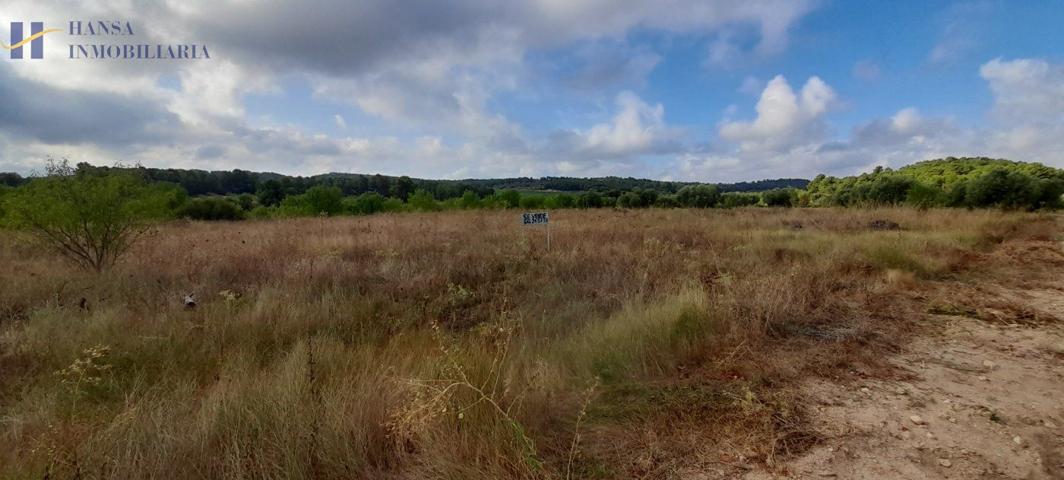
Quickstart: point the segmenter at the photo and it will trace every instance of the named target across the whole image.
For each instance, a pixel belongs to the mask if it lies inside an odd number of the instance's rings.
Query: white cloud
[[[752,76],[745,77],[738,90],[741,93],[749,95],[758,95],[763,90],[765,83],[756,77]]]
[[[664,116],[664,108],[661,104],[649,105],[633,93],[625,91],[618,95],[616,102],[619,110],[610,123],[594,125],[586,134],[586,148],[591,151],[611,155],[629,155],[648,152],[666,135]]]
[[[937,15],[936,23],[939,31],[939,38],[928,54],[927,62],[933,65],[946,65],[959,61],[973,51],[980,42],[979,32],[984,31],[991,18],[993,6],[988,0],[953,3],[942,12]]]
[[[991,131],[988,135],[988,150],[998,155],[1042,162],[1064,168],[1064,156],[1060,152],[1064,151],[1064,66],[1052,64],[1040,59],[1026,59],[1004,60],[998,58],[983,64],[980,69],[980,76],[987,81],[994,96],[994,104],[990,113]]]
[[[757,115],[754,120],[747,122],[739,121],[725,122],[720,126],[719,133],[723,139],[740,142],[742,150],[785,150],[796,144],[817,139],[824,134],[823,116],[834,103],[836,98],[834,91],[818,77],[809,78],[797,96],[783,75],[778,75],[766,85],[756,106]]]
[[[341,129],[346,129],[347,125],[346,121],[342,115],[338,114],[334,114],[334,121],[337,127]]]

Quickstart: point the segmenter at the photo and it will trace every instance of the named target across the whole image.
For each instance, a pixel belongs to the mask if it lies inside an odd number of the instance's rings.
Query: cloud
[[[746,76],[737,91],[749,95],[759,95],[762,91],[765,85],[765,83],[756,77],[752,76]]]
[[[810,77],[797,96],[783,75],[777,75],[765,87],[756,106],[757,116],[754,120],[747,122],[740,121],[724,122],[719,129],[719,134],[723,139],[739,142],[743,150],[767,150],[784,151],[799,143],[822,137],[826,128],[823,121],[823,116],[836,102],[836,93],[818,77]]]
[[[975,49],[980,43],[979,32],[984,30],[986,25],[991,19],[993,7],[988,1],[973,1],[953,4],[939,14],[936,22],[940,33],[937,41],[928,54],[927,62],[933,65],[946,65],[954,63],[962,59]]]
[[[633,31],[706,37],[725,30],[742,32],[742,54],[771,55],[786,49],[790,27],[816,6],[815,0],[659,0],[537,0],[522,3],[479,0],[393,2],[321,0],[311,8],[283,0],[151,2],[61,0],[46,6],[32,0],[10,0],[4,10],[13,18],[33,18],[60,25],[70,18],[119,18],[131,21],[142,43],[202,42],[211,45],[212,60],[199,62],[41,62],[2,73],[17,78],[0,87],[6,102],[0,115],[1,167],[26,169],[27,162],[10,158],[69,151],[76,160],[122,159],[160,166],[269,169],[310,174],[313,168],[381,170],[403,167],[418,175],[445,175],[480,172],[634,172],[640,156],[679,149],[678,131],[665,125],[662,105],[646,103],[633,93],[619,94],[614,118],[607,122],[534,136],[496,107],[499,94],[528,88],[538,78],[529,69],[529,53],[574,50],[577,67],[569,72],[568,86],[586,91],[640,88],[663,58],[652,49],[627,43]],[[371,137],[330,136],[286,123],[283,110],[247,114],[249,95],[288,96],[292,85],[309,85],[314,102],[339,102],[358,107],[381,134]],[[64,57],[61,42],[46,42],[46,56]],[[9,86],[22,82],[33,95],[23,95]],[[333,118],[342,131],[346,120]]]
[[[43,85],[34,85],[30,95],[24,83],[16,79],[7,63],[3,61],[0,65],[0,98],[4,99],[0,114],[0,131],[11,136],[11,141],[23,139],[50,144],[93,144],[110,147],[173,141],[181,131],[181,125],[176,116],[149,98],[129,97],[106,92],[79,92]]]
[[[563,54],[561,59],[553,60],[553,64],[543,65],[546,70],[556,70],[563,84],[578,91],[582,94],[592,94],[614,87],[640,87],[646,84],[646,78],[662,60],[662,56],[645,47],[634,47],[623,42],[605,41],[595,41],[580,46],[567,55]]]
[[[610,122],[593,126],[584,136],[583,150],[595,156],[630,156],[649,153],[663,153],[675,147],[672,138],[674,134],[665,126],[664,115],[664,108],[661,104],[649,105],[632,92],[625,91],[618,95],[616,101],[618,111]]]
[[[1014,156],[1043,162],[1064,168],[1064,157],[1060,153],[1064,148],[1064,66],[1049,63],[1040,59],[1025,59],[1005,60],[998,58],[981,65],[979,74],[988,84],[994,96],[994,103],[989,116],[993,129],[987,136],[990,150],[1004,156]]]
[[[334,121],[337,127],[341,129],[346,129],[347,125],[346,121],[342,115],[338,114],[334,114]]]

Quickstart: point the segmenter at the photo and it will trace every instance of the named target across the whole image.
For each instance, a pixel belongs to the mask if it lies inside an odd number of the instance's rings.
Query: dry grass
[[[0,234],[0,466],[0,477],[169,478],[562,478],[665,477],[685,468],[755,461],[769,463],[818,441],[804,423],[804,407],[788,386],[807,375],[841,376],[880,369],[880,359],[914,328],[937,286],[1010,267],[993,257],[1024,240],[1055,245],[1057,218],[1043,215],[956,211],[739,209],[733,210],[560,211],[552,215],[552,250],[546,252],[542,229],[522,229],[512,212],[478,212],[162,226],[117,268],[100,276],[79,272],[9,232]],[[880,231],[867,227],[875,219],[895,221],[902,230]],[[186,311],[180,299],[195,292],[200,306]]]

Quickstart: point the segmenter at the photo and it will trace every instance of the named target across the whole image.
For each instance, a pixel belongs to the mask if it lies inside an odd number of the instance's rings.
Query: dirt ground
[[[748,480],[790,478],[899,479],[1064,479],[1064,327],[1058,322],[1017,324],[949,315],[933,315],[928,319],[942,323],[941,335],[921,336],[906,346],[903,352],[890,360],[901,374],[890,380],[872,379],[842,384],[818,379],[803,386],[815,401],[814,424],[826,439],[802,456],[770,470],[754,469],[742,476]],[[1064,277],[1047,289],[1003,289],[995,293],[1000,297],[1051,317],[1064,317]]]

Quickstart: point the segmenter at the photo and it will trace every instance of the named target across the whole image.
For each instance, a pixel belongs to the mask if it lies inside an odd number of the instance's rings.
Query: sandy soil
[[[904,352],[891,359],[904,380],[868,380],[845,384],[817,380],[803,386],[816,403],[814,425],[826,439],[803,456],[771,470],[757,469],[747,472],[743,478],[750,480],[784,478],[903,479],[1064,479],[1064,327],[1059,323],[1025,325],[991,322],[959,316],[930,316],[930,320],[943,322],[942,334],[919,338],[907,345]],[[1042,290],[1010,290],[998,292],[1002,297],[1059,318],[1064,318],[1064,287]]]

